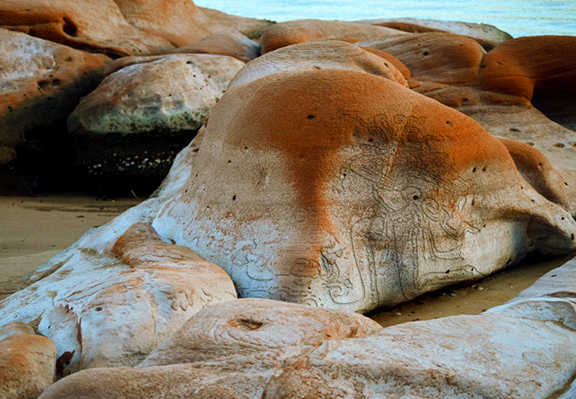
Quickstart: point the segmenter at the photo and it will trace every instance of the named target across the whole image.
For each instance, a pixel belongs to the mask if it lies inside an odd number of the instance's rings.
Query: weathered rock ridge
[[[539,399],[549,398],[570,399],[576,394],[575,375],[576,312],[574,298],[576,261],[571,262],[548,274],[509,303],[477,316],[454,316],[435,320],[407,323],[384,329],[362,316],[259,299],[242,299],[209,307],[198,313],[136,368],[105,368],[83,371],[59,381],[42,394],[41,399],[65,397],[116,398],[160,397],[186,398],[191,396],[203,398],[287,398],[304,397],[329,399],[342,398],[482,398]]]

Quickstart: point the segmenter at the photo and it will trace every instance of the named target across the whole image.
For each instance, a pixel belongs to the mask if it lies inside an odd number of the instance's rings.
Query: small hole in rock
[[[234,201],[236,200],[236,196],[235,194],[232,198],[233,202]]]
[[[419,196],[415,195],[411,198],[414,200],[418,200],[419,198]]]
[[[98,312],[103,310],[104,309],[100,306],[99,306],[95,308],[95,311],[99,311]]]
[[[64,24],[63,25],[63,32],[69,36],[76,37],[78,34],[78,29],[76,25],[66,17],[64,17],[63,20]]]
[[[238,325],[244,327],[250,330],[255,330],[261,328],[263,324],[262,322],[257,321],[249,319],[240,319],[236,321],[240,324]]]
[[[557,143],[553,145],[554,147],[559,148],[563,148],[566,146],[562,143]]]
[[[487,168],[485,167],[481,170],[484,172],[486,172]]]
[[[423,52],[424,57],[425,56],[428,56],[430,54],[428,53],[430,52],[427,51]]]
[[[474,173],[475,173],[477,169],[475,166],[472,171]]]
[[[315,116],[313,115],[308,115],[307,119],[311,120],[315,118]]]
[[[448,121],[445,123],[449,126],[452,126],[452,123],[449,121]]]

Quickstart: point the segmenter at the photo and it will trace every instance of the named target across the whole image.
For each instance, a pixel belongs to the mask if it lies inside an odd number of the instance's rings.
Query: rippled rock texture
[[[564,399],[572,398],[576,392],[573,381],[576,374],[574,345],[576,341],[574,295],[576,261],[571,262],[548,274],[509,303],[477,316],[454,316],[435,320],[408,323],[384,329],[362,316],[259,299],[243,299],[213,306],[196,314],[177,332],[154,351],[142,364],[134,368],[104,368],[84,371],[66,378],[53,385],[41,398],[46,399],[62,397],[116,398],[161,397],[187,398],[191,396],[205,398],[285,398],[310,397],[328,399],[343,398],[497,398],[530,399],[554,397]]]

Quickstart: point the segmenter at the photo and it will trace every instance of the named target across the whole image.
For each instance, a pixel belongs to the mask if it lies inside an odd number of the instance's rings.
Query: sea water
[[[569,35],[576,36],[576,0],[568,1],[496,0],[471,1],[453,0],[396,0],[392,1],[374,0],[311,0],[307,1],[289,0],[253,0],[249,1],[227,0],[195,0],[195,5],[219,10],[230,14],[277,21],[312,18],[319,19],[348,21],[383,18],[412,18],[481,23],[493,25],[515,37],[541,35]]]

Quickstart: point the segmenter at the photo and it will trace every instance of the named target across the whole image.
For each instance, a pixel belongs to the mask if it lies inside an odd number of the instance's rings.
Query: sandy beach
[[[76,193],[44,193],[34,197],[0,197],[0,298],[4,298],[22,287],[21,278],[75,242],[90,228],[102,225],[145,199],[125,198],[101,199],[86,194]],[[460,314],[479,314],[485,310],[503,303],[516,296],[544,274],[570,260],[571,255],[549,260],[528,260],[520,265],[473,283],[444,289],[418,298],[390,309],[373,312],[370,316],[383,326],[387,326],[417,320],[425,320]]]

